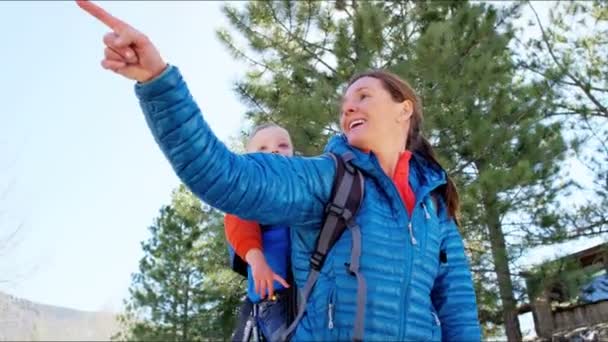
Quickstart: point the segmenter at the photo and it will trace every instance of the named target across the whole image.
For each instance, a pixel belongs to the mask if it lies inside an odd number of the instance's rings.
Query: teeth
[[[349,126],[350,130],[351,129],[356,126],[360,124],[366,123],[364,122],[366,121],[362,119],[358,119],[353,121],[352,121]]]

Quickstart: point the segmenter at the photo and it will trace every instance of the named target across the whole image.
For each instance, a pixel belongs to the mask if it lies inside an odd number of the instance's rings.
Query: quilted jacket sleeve
[[[179,177],[191,190],[197,196],[212,206],[247,220],[252,220],[265,224],[283,224],[315,222],[321,219],[324,206],[329,197],[336,168],[328,155],[311,158],[295,157],[289,158],[275,154],[260,153],[240,155],[233,153],[217,138],[203,118],[201,111],[191,95],[177,67],[169,66],[161,75],[149,82],[135,84],[135,91],[149,127],[157,143]]]
[[[481,341],[481,332],[478,317],[475,293],[467,259],[464,250],[463,240],[453,219],[446,219],[443,224],[444,237],[441,246],[442,255],[440,262],[440,270],[435,282],[432,292],[432,300],[440,321],[442,329],[442,340],[447,341]]]

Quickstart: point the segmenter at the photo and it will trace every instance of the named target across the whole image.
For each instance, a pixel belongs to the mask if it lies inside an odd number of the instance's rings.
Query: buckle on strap
[[[334,203],[330,203],[326,206],[325,211],[327,213],[329,213],[334,215],[340,217],[342,216],[345,210],[345,208],[337,205]]]
[[[323,254],[318,251],[314,251],[310,259],[310,267],[319,272],[325,260],[327,254]]]

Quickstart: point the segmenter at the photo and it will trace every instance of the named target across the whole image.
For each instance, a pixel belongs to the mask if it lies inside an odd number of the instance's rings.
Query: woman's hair
[[[418,153],[428,160],[436,164],[441,167],[438,161],[431,145],[427,139],[423,136],[422,131],[423,114],[421,100],[416,94],[414,90],[407,82],[396,75],[387,71],[381,70],[372,70],[355,75],[348,83],[348,87],[358,80],[364,77],[371,77],[380,80],[384,88],[390,93],[393,100],[397,102],[402,102],[409,99],[413,104],[413,113],[411,117],[410,125],[406,144],[406,148],[413,153]],[[455,184],[451,178],[447,175],[447,183],[440,191],[447,205],[448,215],[457,220],[459,209],[459,196]]]

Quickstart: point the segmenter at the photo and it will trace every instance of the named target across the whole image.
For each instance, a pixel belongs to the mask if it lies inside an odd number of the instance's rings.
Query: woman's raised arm
[[[215,135],[204,120],[201,111],[193,99],[177,67],[166,64],[155,47],[146,36],[123,21],[111,15],[100,7],[88,1],[76,1],[80,7],[113,30],[104,36],[105,58],[102,62],[103,67],[123,76],[138,81],[135,89],[148,124],[158,144],[180,178],[197,196],[212,206],[245,219],[255,220],[265,224],[286,223],[309,223],[322,220],[324,206],[329,198],[335,173],[334,161],[329,157],[304,158],[298,157],[289,158],[271,154],[256,154],[238,155],[230,151]]]

